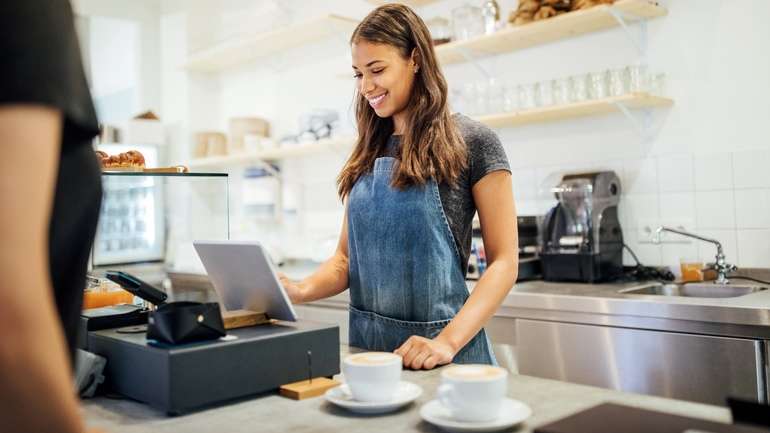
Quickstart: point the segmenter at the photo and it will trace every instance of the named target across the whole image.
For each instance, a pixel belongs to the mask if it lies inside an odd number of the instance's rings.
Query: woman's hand
[[[287,293],[290,299],[293,304],[299,304],[303,302],[303,289],[301,283],[292,281],[284,274],[279,272],[278,276],[282,286],[283,286]]]
[[[439,337],[431,339],[413,335],[397,349],[393,352],[402,356],[404,367],[415,369],[432,369],[437,366],[447,364],[451,362],[457,351],[453,346]]]

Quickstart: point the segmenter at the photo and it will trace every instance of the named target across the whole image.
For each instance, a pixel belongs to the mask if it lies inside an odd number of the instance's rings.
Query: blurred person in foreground
[[[95,233],[101,199],[100,169],[90,142],[98,132],[98,124],[85,76],[70,3],[66,0],[12,0],[0,2],[0,118],[0,273],[0,422],[3,432],[81,432],[85,430],[72,380],[73,357],[89,252]]]

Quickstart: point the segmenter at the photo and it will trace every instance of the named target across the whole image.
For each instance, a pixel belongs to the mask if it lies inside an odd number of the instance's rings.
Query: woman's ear
[[[416,50],[416,48],[412,50],[410,58],[410,65],[412,68],[414,73],[418,72],[420,68],[420,63],[419,65],[420,58],[419,54]]]

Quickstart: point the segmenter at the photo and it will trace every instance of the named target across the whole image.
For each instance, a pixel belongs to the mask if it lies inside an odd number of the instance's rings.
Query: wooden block
[[[222,312],[222,317],[225,329],[233,329],[253,326],[270,323],[270,320],[265,313],[263,313],[245,310],[235,310],[231,311]]]
[[[280,394],[286,397],[298,400],[320,396],[326,392],[327,390],[340,385],[341,383],[335,380],[323,377],[315,378],[310,381],[306,380],[284,385],[280,387]]]

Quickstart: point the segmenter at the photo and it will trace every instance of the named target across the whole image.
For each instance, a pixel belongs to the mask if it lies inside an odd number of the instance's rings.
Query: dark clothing
[[[476,211],[476,206],[472,193],[473,186],[488,173],[499,170],[511,171],[505,151],[499,139],[493,130],[486,126],[461,114],[457,114],[453,116],[465,141],[468,151],[468,168],[461,173],[457,189],[445,184],[438,185],[442,207],[447,219],[457,247],[461,257],[461,264],[463,275],[467,275],[467,265],[470,254],[472,231],[472,221]],[[387,156],[396,157],[400,137],[392,136],[388,148]]]
[[[82,306],[82,300],[89,254],[94,238],[101,200],[101,182],[100,169],[91,146],[91,139],[98,134],[98,123],[85,76],[71,6],[67,0],[24,0],[0,2],[0,79],[0,105],[24,104],[43,105],[57,109],[62,113],[63,125],[57,180],[49,233],[50,272],[57,307],[71,355],[75,346],[78,317]]]

